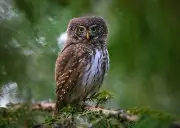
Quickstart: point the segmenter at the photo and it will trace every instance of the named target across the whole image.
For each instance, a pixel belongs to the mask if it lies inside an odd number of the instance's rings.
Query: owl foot
[[[96,104],[95,108],[97,108],[104,109],[105,107],[101,105]]]

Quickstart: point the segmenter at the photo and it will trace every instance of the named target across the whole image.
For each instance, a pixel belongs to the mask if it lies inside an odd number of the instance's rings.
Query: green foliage
[[[107,103],[112,97],[113,99],[113,97],[112,93],[106,90],[105,90],[103,91],[102,91],[89,98],[89,100],[94,101],[95,101],[97,106],[99,105],[103,105]]]
[[[109,116],[104,115],[101,111],[95,111],[87,110],[85,111],[78,111],[74,112],[73,110],[73,113],[65,111],[61,111],[59,115],[55,117],[48,117],[45,123],[46,125],[55,126],[53,125],[64,126],[72,127],[85,128],[89,127],[96,128],[106,128],[108,126],[109,128],[112,127],[118,128],[132,126],[133,124],[133,122],[129,121],[124,121],[120,119],[109,115]]]
[[[15,106],[12,105],[11,107],[11,105],[7,108],[5,108],[1,107],[0,110],[0,127],[5,128],[18,128],[31,127],[38,123],[39,122],[43,120],[44,116],[50,115],[47,113],[35,111],[32,111],[30,106],[28,105],[24,105],[20,104]]]
[[[153,110],[149,108],[136,107],[131,109],[130,108],[129,112],[140,116],[140,118],[135,124],[133,128],[145,128],[143,127],[150,128],[168,128],[172,125],[174,121],[179,120],[179,117],[169,114],[166,113],[161,111]]]
[[[175,121],[179,119],[178,117],[165,113],[160,111],[154,110],[147,108],[136,107],[128,110],[127,109],[127,113],[138,115],[139,119],[137,121],[123,120],[122,118],[118,118],[114,116],[110,115],[107,115],[109,116],[103,114],[102,111],[89,111],[91,110],[83,111],[74,111],[74,107],[73,110],[73,115],[71,109],[73,108],[69,109],[71,111],[64,111],[63,109],[59,115],[55,117],[51,117],[47,118],[46,123],[44,124],[48,124],[50,126],[56,125],[61,126],[65,126],[83,128],[89,127],[98,128],[112,128],[110,127],[117,128],[145,128],[143,127],[150,128],[169,128],[173,123]]]
[[[53,116],[47,112],[41,112],[41,110],[35,110],[37,111],[32,110],[30,105],[24,104],[18,104],[14,105],[9,105],[8,108],[1,108],[0,111],[0,127],[9,128],[33,127],[32,126],[47,128],[51,127],[55,127],[84,128],[112,128],[110,127],[117,128],[145,128],[143,127],[152,128],[169,128],[169,127],[173,122],[178,120],[179,118],[170,114],[165,113],[160,111],[154,110],[148,108],[136,107],[123,112],[119,116],[110,110],[108,110],[110,114],[107,114],[106,110],[96,108],[92,109],[85,109],[80,105],[70,105],[62,109],[58,115],[54,116]],[[122,117],[128,114],[131,115],[136,115],[138,116],[138,120],[133,120],[129,118],[127,119],[126,119]],[[97,95],[101,95],[101,99],[105,99],[109,93],[105,91],[98,94]],[[93,99],[96,100],[96,98]]]
[[[56,125],[60,127],[61,126],[68,127],[89,128],[105,128],[108,126],[109,128],[112,127],[119,128],[123,127],[127,127],[133,124],[133,122],[126,120],[124,120],[114,115],[110,114],[106,114],[102,112],[104,110],[98,110],[98,108],[97,107],[97,111],[92,110],[83,108],[85,106],[79,105],[71,105],[67,106],[62,109],[61,110],[57,116],[52,117],[48,117],[45,122],[46,126],[47,124],[51,126]],[[106,103],[112,98],[112,94],[110,92],[106,91],[103,91],[95,95],[89,99],[87,100],[92,100],[96,102],[97,105],[101,105]],[[89,108],[93,107],[94,106],[89,106]]]
[[[108,19],[110,26],[110,33],[114,32],[109,39],[109,48],[111,63],[110,73],[107,81],[110,82],[106,85],[112,85],[108,88],[114,92],[115,97],[117,97],[119,103],[124,107],[132,107],[138,105],[147,105],[152,107],[156,109],[162,109],[166,111],[172,112],[176,114],[180,113],[179,108],[180,107],[179,96],[180,70],[177,65],[180,65],[179,57],[180,51],[180,40],[179,36],[180,26],[180,16],[178,12],[180,11],[179,7],[180,1],[176,0],[168,0],[164,1],[160,0],[119,0],[113,0],[108,11],[111,14],[107,15],[112,19]]]

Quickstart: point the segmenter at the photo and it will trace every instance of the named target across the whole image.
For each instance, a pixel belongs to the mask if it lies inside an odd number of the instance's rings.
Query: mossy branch
[[[108,109],[103,107],[102,106],[112,98],[112,94],[107,91],[104,91],[99,93],[88,99],[89,100],[96,102],[96,105],[94,106],[85,105],[67,106],[61,110],[59,114],[55,116],[52,116],[53,111],[55,107],[55,103],[40,103],[29,105],[31,104],[10,104],[7,109],[4,109],[6,114],[14,112],[19,110],[22,108],[28,108],[23,111],[41,112],[45,112],[50,113],[50,117],[49,115],[45,122],[45,123],[34,125],[34,127],[38,128],[45,128],[50,126],[57,127],[78,127],[88,127],[92,126],[94,127],[98,127],[102,125],[111,127],[112,126],[121,126],[125,127],[125,126],[137,121],[138,120],[138,116],[131,114],[126,111],[121,109],[121,110]]]
[[[75,127],[82,128],[86,127],[91,128],[109,128],[113,127],[118,128],[132,128],[144,126],[148,128],[157,127],[161,126],[164,127],[169,125],[172,128],[179,126],[178,122],[179,118],[177,118],[159,111],[155,111],[149,108],[137,107],[131,109],[125,110],[120,109],[118,110],[113,109],[109,109],[99,106],[104,104],[111,99],[112,95],[108,92],[102,92],[88,99],[93,101],[97,104],[95,106],[83,105],[76,105],[66,106],[65,108],[61,109],[60,113],[55,116],[51,116],[55,107],[55,103],[48,103],[26,104],[10,104],[5,108],[0,108],[0,127],[10,127],[10,123],[15,127],[19,127],[23,125],[24,127],[45,128],[50,128],[48,127],[57,128],[77,128]],[[37,119],[40,115],[44,117],[44,123],[41,123],[35,120],[37,116]],[[148,121],[148,127],[146,125]]]

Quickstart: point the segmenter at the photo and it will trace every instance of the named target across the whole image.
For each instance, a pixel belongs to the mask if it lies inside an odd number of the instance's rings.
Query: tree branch
[[[116,110],[103,108],[91,106],[85,105],[87,106],[83,107],[83,110],[77,111],[76,110],[74,115],[72,111],[72,113],[65,109],[65,112],[63,109],[61,113],[54,117],[48,119],[45,123],[36,125],[33,127],[40,128],[47,128],[45,127],[47,124],[51,126],[57,125],[58,127],[63,126],[67,125],[68,123],[68,127],[72,125],[73,126],[76,121],[74,123],[73,120],[75,120],[82,121],[81,123],[76,125],[81,125],[86,119],[85,118],[89,119],[89,117],[93,115],[94,118],[96,118],[95,121],[93,124],[94,126],[94,123],[97,124],[100,120],[102,123],[103,119],[107,125],[110,125],[110,120],[115,120],[119,122],[120,124],[124,124],[126,122],[135,122],[138,120],[138,116],[136,115],[130,114],[128,111],[120,109],[121,110]],[[39,103],[30,105],[24,104],[20,104],[12,104],[8,105],[8,107],[4,112],[6,113],[13,112],[22,108],[26,110],[25,107],[29,112],[34,111],[42,111],[50,113],[48,112],[53,112],[53,111],[55,107],[55,103]],[[61,122],[60,124],[57,122]],[[3,109],[2,107],[1,111]],[[87,124],[89,123],[87,122],[86,122]],[[67,116],[70,115],[72,116]],[[85,120],[83,121],[81,120]],[[91,121],[93,122],[92,120]]]
[[[138,120],[138,116],[130,114],[124,110],[120,109],[122,110],[115,110],[102,108],[90,106],[86,106],[84,109],[89,111],[90,112],[101,112],[104,116],[109,117],[113,117],[123,120],[132,121],[136,121]],[[55,103],[42,103],[38,104],[34,104],[32,105],[32,109],[35,110],[42,111],[53,112],[53,111],[55,107]]]

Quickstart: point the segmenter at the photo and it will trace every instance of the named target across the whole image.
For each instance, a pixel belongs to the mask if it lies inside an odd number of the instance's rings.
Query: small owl
[[[56,88],[56,92],[57,98],[56,103],[55,112],[57,112],[63,107],[68,104],[76,104],[85,101],[89,97],[93,96],[94,94],[98,92],[103,82],[104,77],[108,70],[109,66],[109,57],[106,44],[106,40],[108,32],[107,26],[103,18],[94,16],[92,17],[87,17],[73,18],[70,22],[67,29],[67,39],[65,43],[64,47],[58,57],[56,63],[55,72]]]

